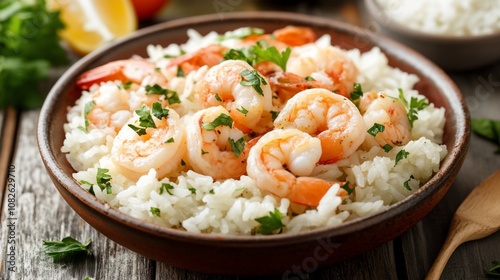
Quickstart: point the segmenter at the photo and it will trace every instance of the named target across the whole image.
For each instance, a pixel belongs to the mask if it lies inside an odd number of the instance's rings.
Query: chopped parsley
[[[185,74],[181,66],[179,65],[177,68],[176,76],[179,77],[185,77]]]
[[[109,171],[109,169],[103,168],[98,168],[97,172],[96,179],[97,184],[101,190],[102,192],[105,188],[107,194],[111,194],[112,192],[112,186],[110,182],[112,178],[108,173]]]
[[[201,155],[209,154],[209,152],[202,150],[201,151]]]
[[[146,92],[146,95],[166,95],[166,91],[168,91],[157,84],[152,85],[154,86],[148,85],[147,84],[145,88]]]
[[[245,69],[247,70],[243,70],[240,74],[243,79],[240,82],[241,85],[246,86],[252,86],[255,90],[258,93],[263,96],[264,94],[260,84],[267,85],[267,83],[265,79],[256,71],[258,70],[251,70]]]
[[[152,215],[160,217],[161,216],[161,212],[159,208],[155,207],[151,207],[150,210],[150,211]]]
[[[345,190],[348,194],[349,196],[354,190],[354,188],[349,187],[350,182],[348,181],[343,185],[340,187]]]
[[[155,102],[152,106],[152,113],[156,118],[161,120],[161,119],[165,117],[165,118],[168,117],[169,111],[170,110],[166,108],[162,108],[161,104],[159,102]]]
[[[196,189],[192,187],[187,189],[193,194],[196,194]]]
[[[126,90],[130,89],[130,88],[133,83],[132,81],[128,81],[122,84],[123,89],[127,89]]]
[[[403,183],[405,184],[403,184],[406,189],[410,191],[412,190],[410,184],[409,184],[412,179],[415,179],[413,175],[412,174],[408,180]]]
[[[473,118],[471,121],[471,127],[473,132],[477,135],[483,138],[491,141],[495,143],[499,147],[495,152],[496,154],[500,154],[500,121],[493,120],[489,119],[477,119]]]
[[[221,113],[218,117],[211,122],[209,123],[202,123],[202,126],[205,130],[210,131],[214,130],[216,127],[221,126],[227,126],[232,127],[233,123],[233,119],[228,115],[223,113]]]
[[[85,180],[81,180],[80,182],[81,184],[85,184],[90,186],[88,192],[89,190],[89,193],[95,196],[95,191],[94,193],[93,186],[95,186],[91,183]]]
[[[375,123],[374,124],[371,128],[370,127],[367,131],[369,134],[375,137],[378,133],[383,132],[385,130],[385,126],[381,124]]]
[[[363,92],[360,84],[358,83],[354,83],[353,87],[353,91],[350,92],[350,100],[354,102],[355,101],[360,100],[363,95]]]
[[[264,61],[269,61],[274,63],[280,67],[286,73],[286,65],[289,58],[291,54],[291,48],[287,47],[283,52],[279,52],[276,47],[272,46],[270,47],[264,48],[262,43],[259,42],[249,50],[255,54],[257,63]]]
[[[255,58],[252,54],[247,53],[246,54],[244,50],[230,49],[229,51],[224,54],[224,60],[239,60],[244,61],[253,66]]]
[[[146,129],[146,128],[136,126],[132,124],[128,124],[128,128],[129,127],[140,136],[147,134]]]
[[[176,91],[171,90],[163,88],[157,84],[152,85],[154,86],[148,85],[147,84],[145,88],[146,90],[146,94],[149,95],[153,95],[153,94],[166,96],[165,97],[165,98],[170,105],[174,104],[178,104],[182,102],[181,101]]]
[[[274,111],[270,111],[272,118],[273,121],[276,119],[280,112]]]
[[[241,108],[240,108],[235,109],[245,115],[249,112],[246,108],[242,106]]]
[[[175,141],[173,137],[172,137],[168,139],[164,142],[167,143],[174,143]]]
[[[403,149],[399,151],[396,156],[395,161],[395,165],[393,166],[396,166],[399,162],[401,160],[405,158],[409,155],[409,151],[408,153],[407,151]]]
[[[310,76],[306,76],[304,79],[307,81],[315,81],[315,79]]]
[[[85,131],[88,131],[88,128],[90,124],[88,119],[88,115],[93,108],[94,108],[96,104],[94,100],[91,101],[85,104],[84,109],[84,113]]]
[[[281,212],[277,209],[275,208],[274,212],[270,211],[268,215],[258,218],[254,220],[261,224],[260,225],[257,231],[259,234],[268,235],[278,230],[280,230],[285,226],[282,222],[282,216]]]
[[[133,124],[128,124],[128,128],[129,127],[135,131],[139,136],[145,135],[147,133],[146,130],[148,128],[156,128],[156,126],[150,112],[150,108],[145,105],[141,105],[143,106],[139,109],[134,111],[139,117],[139,126],[137,126]],[[153,106],[156,104],[157,110],[156,114],[164,114],[163,110],[159,112],[158,106],[159,106],[161,110],[161,106],[159,103],[154,103]]]
[[[386,152],[388,152],[392,150],[393,148],[391,145],[387,144],[386,144],[381,148]]]
[[[428,106],[429,104],[425,98],[419,99],[415,97],[411,97],[410,102],[407,101],[404,96],[402,89],[399,89],[399,98],[405,106],[407,109],[407,113],[408,119],[410,123],[410,126],[413,127],[413,125],[414,121],[418,119],[418,110],[421,110]]]
[[[168,183],[162,183],[161,187],[160,188],[160,192],[158,193],[163,194],[165,192],[166,192],[171,195],[172,195],[174,194],[170,191],[174,189],[174,186]]]
[[[222,100],[218,94],[216,92],[215,96],[214,96],[217,101],[221,102]]]
[[[90,239],[84,244],[77,240],[69,236],[68,236],[59,241],[55,241],[43,240],[43,244],[42,251],[43,252],[54,260],[54,262],[59,261],[65,261],[74,259],[82,255],[92,255],[93,253],[90,247],[92,240]]]
[[[230,138],[228,138],[228,141],[230,145],[232,150],[236,156],[237,157],[239,157],[243,151],[245,146],[245,144],[246,136],[244,136],[239,139],[235,141],[234,139]]]

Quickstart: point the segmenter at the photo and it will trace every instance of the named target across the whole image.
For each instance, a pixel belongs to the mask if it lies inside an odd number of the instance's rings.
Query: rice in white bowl
[[[381,8],[390,19],[415,30],[436,34],[450,35],[455,36],[492,34],[500,31],[500,1],[496,0],[421,0],[417,1],[407,0],[376,0]]]
[[[284,227],[279,232],[287,234],[328,226],[339,225],[346,221],[376,213],[407,197],[429,180],[438,169],[447,152],[446,146],[441,144],[445,120],[443,108],[437,108],[431,104],[420,111],[411,131],[411,141],[403,146],[397,146],[387,152],[376,146],[367,151],[359,150],[350,156],[333,164],[317,165],[313,172],[314,176],[335,182],[316,208],[309,208],[293,204],[286,198],[280,198],[260,190],[253,180],[244,174],[240,179],[215,181],[212,177],[185,170],[175,178],[159,178],[154,168],[135,182],[122,175],[110,158],[110,152],[116,132],[113,128],[82,130],[86,120],[82,114],[84,107],[90,100],[90,93],[98,89],[112,91],[120,90],[114,82],[107,82],[83,92],[82,96],[68,112],[68,121],[64,128],[66,136],[62,150],[76,171],[73,176],[82,186],[111,207],[136,218],[164,226],[198,233],[242,235],[254,235],[260,224],[256,219],[266,216],[271,212],[280,211]],[[357,80],[365,92],[382,90],[397,99],[400,89],[408,101],[411,97],[426,98],[413,88],[419,77],[389,66],[387,58],[377,47],[363,54],[357,49],[344,51],[354,62],[360,71]],[[189,33],[190,39],[185,45],[155,46],[148,46],[149,58],[160,66],[165,64],[165,55],[180,55],[180,49],[192,51],[215,42],[220,37],[215,33],[202,36],[191,29]],[[171,85],[177,91],[186,107],[194,106],[190,97],[194,83],[204,75],[207,69],[203,67],[184,78],[173,81]],[[112,179],[111,193],[98,187],[96,178],[99,168],[105,168]],[[348,181],[350,185],[355,187],[352,193],[344,199],[336,195],[342,185],[341,181]],[[330,44],[330,38],[324,35],[315,44]],[[401,150],[408,152],[407,157],[396,161],[396,157]],[[175,109],[182,115],[190,111],[193,107]],[[226,44],[231,45],[231,39]]]

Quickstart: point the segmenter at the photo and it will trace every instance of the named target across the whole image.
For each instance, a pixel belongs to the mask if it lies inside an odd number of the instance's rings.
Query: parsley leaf
[[[291,54],[291,48],[287,47],[283,52],[279,52],[276,47],[272,46],[264,49],[261,43],[257,43],[250,51],[255,54],[257,63],[264,61],[270,61],[274,63],[280,67],[286,73],[286,65],[289,58]]]
[[[385,126],[381,124],[375,123],[374,124],[371,128],[370,127],[367,131],[369,134],[375,137],[378,133],[383,132],[385,130]]]
[[[165,118],[168,117],[169,111],[170,110],[166,108],[162,108],[161,104],[158,102],[156,102],[152,104],[152,113],[156,118],[161,120],[161,119],[165,117]]]
[[[245,146],[245,144],[246,136],[244,136],[239,139],[235,141],[234,139],[230,138],[228,138],[228,141],[230,145],[232,150],[236,156],[237,157],[239,157],[243,151]]]
[[[47,77],[50,66],[56,66],[68,63],[68,59],[65,51],[60,44],[58,33],[64,26],[59,17],[59,12],[48,11],[45,4],[45,0],[24,1],[12,0],[2,0],[0,4],[0,109],[10,106],[20,109],[32,109],[41,107],[45,96],[38,90],[38,84]]]
[[[176,91],[171,90],[163,88],[157,84],[152,85],[154,86],[148,85],[147,84],[145,88],[146,90],[146,95],[153,95],[153,94],[166,96],[165,97],[165,98],[170,105],[174,104],[178,104],[182,102],[181,101]]]
[[[260,226],[257,231],[259,233],[265,235],[271,234],[277,230],[281,230],[284,226],[282,222],[282,216],[281,212],[277,209],[275,208],[274,212],[269,212],[268,216],[264,216],[259,218],[254,219],[259,223],[260,223]]]
[[[350,92],[350,100],[354,102],[355,101],[360,100],[363,95],[363,92],[360,84],[358,83],[354,83],[353,87],[353,91]]]
[[[489,276],[500,277],[500,262],[498,261],[494,261],[492,262],[493,266],[487,269],[484,269],[484,271],[485,275]]]
[[[152,215],[160,217],[161,216],[161,212],[159,208],[155,207],[151,207],[150,210],[150,211]]]
[[[343,185],[340,187],[345,190],[348,194],[349,196],[354,190],[354,188],[349,187],[350,182],[348,181]]]
[[[421,110],[428,106],[429,104],[425,98],[419,99],[415,97],[411,97],[410,102],[408,102],[404,96],[402,89],[399,89],[399,98],[403,104],[404,104],[407,109],[407,113],[408,119],[410,123],[410,126],[413,127],[413,122],[418,119],[418,110]]]
[[[493,120],[489,119],[483,119],[471,119],[471,127],[473,132],[479,136],[491,141],[498,145],[498,150],[494,153],[500,154],[500,121]]]
[[[247,53],[243,50],[230,49],[230,50],[225,53],[224,56],[224,60],[241,60],[246,62],[251,65],[253,65],[255,58],[253,54]]]
[[[55,241],[43,240],[43,244],[42,251],[47,255],[53,258],[54,262],[59,261],[66,260],[70,260],[80,255],[92,255],[93,253],[90,247],[92,241],[89,239],[87,243],[83,244],[80,242],[69,236],[64,238],[60,241]]]
[[[165,192],[166,192],[171,195],[172,195],[174,194],[170,191],[174,189],[174,186],[168,183],[162,183],[161,187],[160,188],[160,192],[158,193],[163,194]]]
[[[85,130],[88,131],[89,124],[88,115],[90,112],[95,106],[96,105],[95,100],[93,100],[85,104],[84,109],[84,114]]]
[[[218,117],[211,122],[209,123],[202,123],[202,127],[206,130],[209,131],[213,130],[218,126],[227,126],[232,127],[233,123],[233,120],[229,115],[221,113]]]
[[[410,184],[409,186],[409,182],[413,179],[415,179],[413,175],[412,174],[408,180],[404,182],[404,186],[407,190],[411,191],[412,190]]]
[[[386,144],[382,147],[386,153],[387,152],[388,152],[392,150],[394,148],[391,146],[392,145]]]
[[[410,153],[405,150],[403,149],[399,151],[396,156],[395,161],[395,165],[393,166],[396,166],[400,160],[404,159],[405,157],[406,159],[409,154]]]
[[[150,112],[150,108],[148,106],[144,105],[139,109],[134,111],[139,117],[139,125],[144,128],[156,128],[156,126]]]
[[[263,96],[263,91],[260,84],[267,85],[267,83],[265,79],[256,71],[258,70],[249,70],[245,69],[247,70],[243,70],[240,74],[243,79],[240,82],[241,85],[246,86],[252,86],[255,90],[259,94]]]
[[[112,178],[107,172],[109,172],[109,169],[103,168],[98,168],[97,172],[96,179],[97,184],[100,188],[102,190],[106,189],[106,193],[109,194],[113,193],[112,192],[112,186],[110,182]]]

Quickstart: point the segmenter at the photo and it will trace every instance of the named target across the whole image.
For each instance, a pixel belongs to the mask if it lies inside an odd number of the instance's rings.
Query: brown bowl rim
[[[456,98],[449,107],[456,108],[462,108],[456,112],[457,122],[456,135],[460,140],[450,149],[439,170],[430,180],[414,193],[384,210],[375,214],[345,222],[337,226],[320,228],[292,234],[246,236],[196,233],[165,227],[135,218],[112,208],[83,189],[70,174],[66,174],[50,148],[50,137],[49,125],[52,117],[49,113],[55,110],[56,99],[61,98],[61,87],[69,86],[77,73],[81,73],[88,65],[97,60],[103,54],[110,51],[125,42],[138,40],[143,36],[159,32],[165,29],[173,28],[195,23],[209,23],[220,19],[218,14],[205,15],[173,20],[142,29],[102,48],[82,58],[73,65],[63,74],[50,91],[40,112],[37,128],[37,140],[42,159],[48,170],[59,183],[72,195],[89,207],[100,213],[139,231],[148,233],[159,237],[207,244],[216,241],[219,246],[238,247],[252,246],[257,243],[261,246],[274,246],[278,244],[284,245],[311,240],[315,240],[320,237],[341,235],[352,233],[401,214],[434,192],[444,182],[451,179],[452,174],[457,172],[455,161],[461,162],[468,147],[470,134],[469,113],[461,93],[451,79],[438,67],[418,53],[393,40],[342,22],[310,15],[285,12],[233,12],[224,14],[224,20],[289,20],[307,22],[316,27],[321,26],[355,35],[362,34],[372,39],[374,45],[379,46],[384,52],[389,47],[393,47],[395,52],[390,55],[405,56],[406,64],[416,67],[414,63],[429,70],[431,74],[440,76],[442,79],[440,88],[444,85],[450,92],[448,97]]]

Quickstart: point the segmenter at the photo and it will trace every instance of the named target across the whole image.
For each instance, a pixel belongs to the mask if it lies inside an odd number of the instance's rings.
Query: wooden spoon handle
[[[428,280],[439,280],[443,270],[452,254],[459,245],[465,242],[482,238],[494,233],[497,229],[483,225],[462,217],[455,215],[452,220],[448,234],[444,244],[435,261],[425,279]]]

